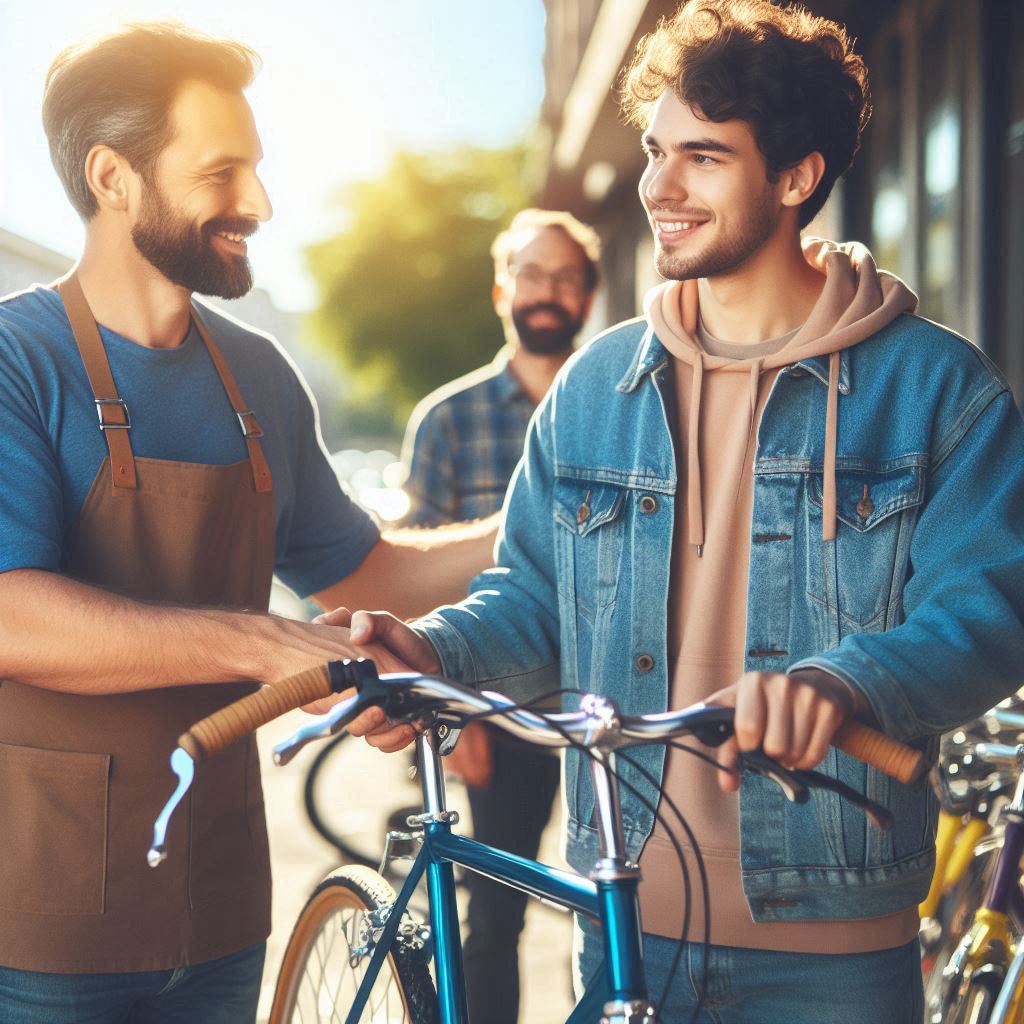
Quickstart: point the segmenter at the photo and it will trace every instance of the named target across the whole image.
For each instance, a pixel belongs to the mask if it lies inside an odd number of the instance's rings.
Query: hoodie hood
[[[801,242],[806,261],[825,275],[825,286],[806,321],[780,351],[762,358],[728,359],[706,354],[696,339],[699,310],[697,280],[671,281],[653,288],[644,299],[644,314],[659,340],[672,355],[692,367],[691,399],[687,436],[687,494],[690,541],[702,553],[704,532],[699,446],[703,376],[707,372],[745,373],[750,378],[749,434],[752,441],[761,374],[813,357],[829,355],[828,395],[824,428],[823,540],[834,540],[836,532],[836,487],[835,472],[839,387],[839,353],[878,332],[902,314],[916,310],[918,298],[898,277],[878,270],[869,251],[858,243],[839,244],[810,236]]]

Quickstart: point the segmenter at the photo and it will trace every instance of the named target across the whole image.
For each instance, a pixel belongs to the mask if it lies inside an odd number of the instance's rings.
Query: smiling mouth
[[[220,247],[236,255],[247,255],[247,249],[246,236],[237,232],[219,231],[214,233],[213,237],[220,243]]]
[[[652,223],[656,235],[661,244],[669,244],[683,240],[689,237],[702,226],[708,222],[704,220],[684,219],[675,220],[655,219]]]

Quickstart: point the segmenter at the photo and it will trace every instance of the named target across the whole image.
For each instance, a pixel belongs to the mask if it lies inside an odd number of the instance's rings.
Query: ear
[[[492,287],[492,300],[495,311],[499,318],[505,319],[511,312],[512,297],[508,288],[501,280],[496,279]]]
[[[799,206],[808,199],[818,186],[825,172],[825,160],[820,152],[815,151],[810,153],[793,166],[782,172],[780,183],[783,187],[781,201],[784,206]]]
[[[108,146],[99,145],[93,147],[86,156],[84,169],[87,184],[101,209],[107,209],[123,212],[129,208],[130,190],[136,176],[134,172],[122,156]]]

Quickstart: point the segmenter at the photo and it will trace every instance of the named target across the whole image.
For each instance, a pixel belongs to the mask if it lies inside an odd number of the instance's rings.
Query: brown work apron
[[[155,871],[146,864],[153,822],[176,784],[167,762],[179,734],[197,720],[254,688],[252,683],[185,686],[96,696],[70,694],[5,681],[0,687],[0,965],[37,971],[80,973],[164,969],[213,959],[264,940],[270,931],[270,874],[259,765],[252,738],[197,767],[193,787],[173,819],[167,838],[168,860]],[[75,276],[58,284],[90,382],[109,452],[98,472],[80,514],[64,571],[70,576],[142,601],[267,610],[273,566],[275,513],[270,474],[259,439],[262,434],[217,347],[193,311],[193,319],[241,424],[250,458],[231,465],[205,465],[132,456],[128,410],[116,392],[102,340]],[[145,408],[132,408],[131,416],[146,416]]]

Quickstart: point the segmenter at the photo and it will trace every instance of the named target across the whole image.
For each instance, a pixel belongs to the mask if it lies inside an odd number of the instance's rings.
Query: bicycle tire
[[[962,994],[958,994],[954,1004],[946,1006],[946,1014],[943,1019],[944,1024],[988,1024],[1003,982],[1003,972],[997,969],[979,971],[971,979]]]
[[[279,971],[269,1024],[344,1024],[370,957],[352,954],[364,913],[395,902],[395,890],[376,872],[359,865],[349,865],[316,887],[296,921]],[[396,941],[381,969],[359,1024],[438,1024],[438,1001],[425,956]]]

